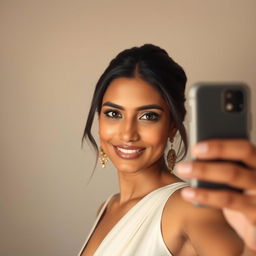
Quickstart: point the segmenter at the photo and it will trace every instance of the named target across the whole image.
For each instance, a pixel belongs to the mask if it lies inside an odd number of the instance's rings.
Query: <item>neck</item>
[[[128,201],[133,199],[137,199],[141,198],[149,193],[154,190],[160,187],[168,184],[175,181],[175,176],[168,173],[168,169],[162,160],[160,163],[142,170],[138,170],[137,172],[130,173],[119,171],[118,172],[119,183],[120,191],[120,195],[119,202],[124,203]]]

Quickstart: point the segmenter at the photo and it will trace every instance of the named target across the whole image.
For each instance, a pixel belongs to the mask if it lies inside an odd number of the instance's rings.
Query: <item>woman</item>
[[[182,143],[185,149],[177,151],[181,160],[187,151],[187,143],[185,129],[183,123],[186,111],[184,107],[186,76],[182,68],[170,58],[164,50],[153,45],[145,45],[123,51],[113,60],[98,81],[94,94],[85,130],[83,139],[88,138],[98,150],[97,146],[91,134],[91,127],[95,113],[98,112],[99,118],[99,129],[100,149],[99,158],[103,168],[110,158],[117,170],[120,189],[120,193],[109,197],[101,208],[96,221],[82,250],[79,255],[112,255],[140,255],[179,255],[187,244],[192,244],[198,255],[241,255],[243,248],[242,242],[234,231],[227,223],[221,210],[210,208],[197,208],[182,199],[180,189],[187,186],[185,182],[183,182],[172,173],[173,166],[175,161],[173,145],[173,141],[180,135],[179,149]],[[172,147],[168,154],[168,167],[163,154],[169,140]]]

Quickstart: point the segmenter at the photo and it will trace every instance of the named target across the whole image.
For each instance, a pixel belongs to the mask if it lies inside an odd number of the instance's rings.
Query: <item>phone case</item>
[[[191,108],[190,135],[190,143],[193,145],[200,141],[217,138],[249,138],[250,124],[250,94],[249,87],[243,83],[199,83],[194,85],[193,85],[189,91],[189,104]],[[201,187],[219,189],[232,189],[240,192],[242,190],[221,184],[211,183],[192,179],[190,182],[192,187]],[[224,161],[222,160],[216,159],[215,161]]]

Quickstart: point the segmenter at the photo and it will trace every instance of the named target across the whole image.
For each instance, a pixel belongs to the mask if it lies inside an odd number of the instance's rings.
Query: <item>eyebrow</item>
[[[150,109],[158,109],[162,111],[164,111],[162,107],[158,105],[154,104],[149,104],[151,105],[146,105],[138,107],[135,109],[138,111]],[[121,106],[111,102],[106,102],[101,106],[107,106],[115,108],[122,110],[125,110],[125,108]]]

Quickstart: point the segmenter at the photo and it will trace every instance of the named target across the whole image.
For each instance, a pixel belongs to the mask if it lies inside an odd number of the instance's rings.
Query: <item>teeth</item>
[[[124,153],[130,154],[139,152],[140,150],[139,149],[135,150],[132,150],[120,148],[117,147],[118,150]]]

